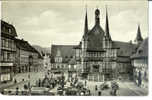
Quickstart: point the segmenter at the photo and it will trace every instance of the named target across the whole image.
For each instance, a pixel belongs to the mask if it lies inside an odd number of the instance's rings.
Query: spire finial
[[[85,6],[87,12],[87,3]]]
[[[105,30],[105,36],[111,40],[111,38],[109,30],[109,22],[108,17],[107,4],[106,6],[106,17]]]
[[[99,25],[100,23],[100,12],[98,8],[95,10],[95,25]]]
[[[108,6],[106,4],[105,8],[106,6],[106,15],[108,15],[108,11],[107,10]]]
[[[86,6],[86,11],[85,20],[84,33],[85,34],[87,34],[88,30],[88,24],[87,11],[87,4]]]
[[[137,34],[141,35],[140,24],[138,22],[138,25]]]
[[[99,9],[98,5],[96,5],[96,9]]]
[[[137,34],[135,41],[138,43],[142,42],[143,40],[142,35],[141,37],[141,33],[140,24],[138,22]]]
[[[138,26],[140,26],[140,22],[138,22]]]

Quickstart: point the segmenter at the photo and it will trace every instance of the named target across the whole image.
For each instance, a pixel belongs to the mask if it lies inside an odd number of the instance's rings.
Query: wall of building
[[[148,59],[146,58],[139,58],[141,59],[137,58],[139,59],[134,59],[132,60],[133,70],[133,76],[134,80],[138,85],[139,73],[140,71],[141,73],[141,78],[142,82],[141,86],[144,87],[146,86],[147,88],[148,84],[149,73],[148,68]]]
[[[39,66],[40,64],[40,60],[38,56],[38,53],[35,53],[30,51],[24,50],[17,48],[17,50],[16,59],[17,59],[19,60],[16,60],[16,61],[17,65],[18,66],[16,70],[18,70],[16,71],[20,73],[21,72],[29,72],[30,68],[30,66],[32,70],[36,70]],[[29,56],[30,57],[31,55],[32,59],[32,65],[29,64],[30,60]],[[42,64],[42,61],[41,62]]]
[[[11,30],[11,28],[8,28],[4,26],[6,25],[2,25],[1,36],[1,45],[0,50],[1,48],[0,52],[1,51],[0,68],[1,72],[0,70],[0,83],[5,81],[9,81],[12,80],[13,74],[14,74],[13,71],[16,66],[15,65],[15,60],[16,46],[14,40],[15,37],[10,34],[13,34]]]
[[[78,59],[82,59],[80,60],[75,60],[77,61],[77,65],[78,64],[82,63],[81,64],[79,67],[80,73],[83,70],[83,72],[85,72],[84,70],[89,70],[88,74],[92,75],[92,74],[94,75],[89,77],[91,78],[92,77],[97,77],[98,75],[97,76],[92,73],[95,73],[102,74],[102,76],[104,76],[106,78],[104,75],[104,74],[107,75],[105,74],[110,74],[111,78],[118,78],[118,76],[120,76],[125,79],[129,78],[129,76],[130,72],[128,71],[132,70],[131,67],[130,58],[126,57],[119,57],[117,53],[118,53],[118,49],[108,48],[104,48],[105,52],[95,52],[97,51],[88,52],[84,50],[85,51],[81,51],[81,49],[76,49],[75,54],[75,58]],[[99,66],[99,67],[96,71],[93,67],[95,66]],[[84,60],[85,58],[89,60],[86,63]],[[119,60],[122,61],[124,62],[119,62]],[[95,79],[93,80],[97,80],[99,79]],[[81,62],[84,61],[83,63]]]
[[[2,46],[1,49],[1,62],[14,62],[15,61],[15,57],[16,47],[14,40],[9,38],[3,37],[0,38],[2,39],[1,46]]]
[[[50,58],[49,55],[46,55],[42,58],[44,58],[43,61],[43,65],[45,69],[46,67],[49,71],[51,68]]]
[[[51,66],[52,71],[53,70],[57,70],[63,72],[61,71],[65,72],[63,71],[67,72],[68,70],[68,63],[53,63]]]

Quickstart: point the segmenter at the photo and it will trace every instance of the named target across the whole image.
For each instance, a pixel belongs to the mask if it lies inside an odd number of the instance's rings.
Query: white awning
[[[13,66],[13,63],[0,63],[0,66],[11,66],[9,67]]]

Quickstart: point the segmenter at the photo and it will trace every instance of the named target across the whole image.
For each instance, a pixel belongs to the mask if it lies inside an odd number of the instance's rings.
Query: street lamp
[[[28,75],[28,80],[29,80],[28,84],[29,92],[29,96],[31,93],[31,89],[30,78],[30,72]]]
[[[70,81],[70,77],[71,77],[70,73],[71,65],[69,63],[68,70],[68,81]]]
[[[31,72],[31,67],[33,63],[33,58],[30,54],[29,59],[29,72]]]
[[[29,96],[31,93],[31,87],[30,80],[31,82],[30,77],[31,67],[33,63],[33,56],[31,54],[29,57],[29,72],[28,77],[29,81],[28,84],[29,92]]]

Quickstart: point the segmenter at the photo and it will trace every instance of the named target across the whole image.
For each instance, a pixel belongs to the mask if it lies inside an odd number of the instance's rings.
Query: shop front
[[[5,83],[12,80],[12,76],[13,72],[12,74],[13,70],[13,63],[1,63],[0,66],[1,64],[0,68],[1,66],[0,70],[1,68],[0,75],[0,83]]]

